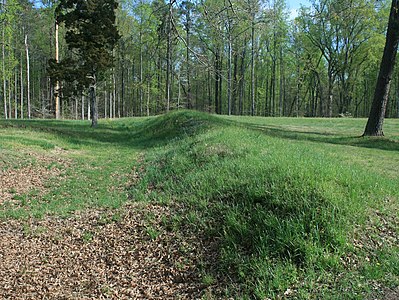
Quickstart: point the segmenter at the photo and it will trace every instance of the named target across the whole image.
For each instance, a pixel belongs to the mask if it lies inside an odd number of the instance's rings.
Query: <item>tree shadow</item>
[[[239,122],[242,126],[259,131],[269,136],[287,139],[291,140],[308,141],[319,143],[325,143],[330,144],[343,145],[366,148],[376,149],[390,151],[399,151],[399,141],[394,140],[384,137],[372,137],[352,136],[348,136],[325,132],[305,131],[294,130],[290,129],[278,128],[270,126],[261,125],[253,123]]]
[[[226,124],[237,125],[264,133],[269,136],[291,140],[306,141],[384,150],[389,151],[399,151],[399,142],[385,137],[371,137],[349,136],[327,132],[318,132],[313,130],[305,131],[238,121],[223,120],[196,112],[184,111],[140,120],[129,118],[124,118],[116,120],[101,120],[97,128],[90,128],[90,121],[50,120],[0,120],[0,128],[8,127],[26,129],[38,132],[54,134],[57,138],[76,146],[103,147],[112,144],[131,149],[143,150],[155,147],[159,147],[188,135],[192,135],[206,129],[211,125],[221,125]],[[42,141],[32,140],[33,144],[44,145],[43,147],[51,147],[46,136]],[[27,136],[19,139],[28,145],[30,138]],[[3,135],[2,139],[16,139],[18,138]]]
[[[108,145],[117,145],[129,149],[143,150],[155,147],[159,147],[171,142],[196,133],[209,127],[212,122],[208,118],[213,118],[217,120],[215,117],[207,117],[197,112],[183,111],[185,112],[173,113],[161,116],[142,119],[125,118],[114,120],[100,120],[97,128],[90,128],[90,121],[54,120],[0,120],[0,128],[10,128],[35,131],[54,135],[56,139],[60,139],[68,143],[79,147],[83,146],[92,147],[105,147]],[[46,145],[42,148],[51,148],[51,142],[46,135],[41,141],[37,136],[33,139],[28,136],[19,137],[8,135],[4,135],[0,138],[4,140],[17,140],[23,144]]]

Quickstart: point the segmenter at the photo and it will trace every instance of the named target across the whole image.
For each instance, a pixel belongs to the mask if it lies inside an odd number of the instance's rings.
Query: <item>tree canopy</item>
[[[180,108],[189,108],[222,114],[265,116],[294,116],[327,117],[345,116],[366,117],[370,111],[385,39],[390,0],[374,1],[313,0],[295,11],[283,0],[205,1],[125,0],[119,2],[100,0],[65,0],[58,2],[44,1],[39,5],[20,0],[4,1],[0,20],[2,45],[1,84],[1,115],[8,118],[22,117],[32,110],[32,117],[53,117],[58,106],[63,118],[92,118],[92,106],[86,97],[95,76],[98,98],[99,118],[152,115]],[[392,85],[386,110],[386,117],[399,117],[399,70],[393,70]],[[59,36],[59,63],[55,61],[55,40],[58,32]],[[26,35],[28,52],[22,51]],[[56,93],[57,78],[60,83],[60,93]],[[33,105],[28,109],[28,94]],[[59,32],[54,28],[55,21],[59,24]],[[55,104],[58,95],[60,104]]]

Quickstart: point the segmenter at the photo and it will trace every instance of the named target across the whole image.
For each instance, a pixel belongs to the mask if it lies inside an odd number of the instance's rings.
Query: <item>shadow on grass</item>
[[[332,133],[328,133],[309,131],[300,131],[296,130],[279,128],[251,123],[240,122],[240,125],[252,129],[259,131],[270,136],[292,140],[308,141],[320,143],[325,143],[358,147],[377,149],[391,151],[399,151],[399,142],[385,137],[372,137],[350,136],[341,135]]]
[[[28,129],[37,132],[50,133],[70,144],[78,146],[97,147],[102,147],[113,144],[123,147],[142,150],[165,145],[173,140],[177,140],[188,135],[192,135],[213,126],[221,126],[225,124],[238,125],[259,131],[269,136],[292,140],[307,141],[376,149],[391,151],[399,151],[399,142],[388,138],[380,138],[348,136],[326,132],[308,131],[302,131],[291,129],[245,122],[224,120],[211,115],[192,111],[180,111],[156,117],[146,118],[124,118],[116,120],[100,120],[99,126],[94,129],[90,127],[90,121],[24,120],[0,120],[0,129],[5,127]],[[17,140],[27,145],[31,144],[41,146],[46,149],[55,147],[46,137],[41,140],[25,137],[16,137],[9,135],[2,135],[2,140]]]
[[[97,128],[90,128],[90,121],[77,121],[65,120],[61,121],[51,120],[0,120],[0,128],[9,128],[25,130],[30,130],[39,133],[49,133],[66,142],[72,145],[94,147],[103,147],[112,144],[131,149],[132,148],[140,150],[161,146],[173,141],[209,128],[211,125],[224,122],[214,117],[202,113],[187,111],[182,111],[156,117],[146,118],[124,118],[116,120],[100,120],[99,124]],[[54,148],[54,145],[49,141],[48,137],[38,138],[38,137],[3,135],[0,139],[17,141],[23,144],[41,146],[46,149]]]

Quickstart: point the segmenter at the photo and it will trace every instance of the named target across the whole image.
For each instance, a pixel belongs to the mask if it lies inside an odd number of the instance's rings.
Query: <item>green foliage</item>
[[[59,63],[50,59],[50,73],[53,78],[58,80],[62,79],[68,82],[76,84],[76,88],[81,91],[83,87],[88,87],[96,78],[101,79],[105,71],[113,65],[113,50],[117,43],[120,37],[115,24],[115,11],[118,6],[117,2],[113,0],[93,0],[89,1],[63,0],[58,5],[55,11],[58,24],[65,24],[66,30],[65,38],[70,54]]]

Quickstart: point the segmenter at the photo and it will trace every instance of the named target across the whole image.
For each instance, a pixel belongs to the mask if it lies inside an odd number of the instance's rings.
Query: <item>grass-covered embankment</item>
[[[102,120],[97,129],[91,129],[88,122],[72,121],[0,121],[0,167],[7,182],[0,208],[0,217],[22,219],[23,231],[30,231],[32,219],[49,216],[68,218],[77,211],[100,210],[100,213],[89,213],[89,224],[71,220],[64,224],[76,224],[79,230],[65,229],[66,240],[84,248],[93,244],[105,253],[120,250],[131,258],[137,252],[125,253],[125,246],[136,244],[143,239],[164,254],[162,264],[175,264],[174,272],[185,270],[199,281],[205,298],[215,297],[241,299],[290,297],[302,299],[364,299],[371,295],[377,298],[396,294],[391,289],[399,285],[398,206],[399,187],[397,169],[399,163],[398,120],[386,120],[386,138],[379,139],[359,138],[366,120],[346,119],[317,119],[218,117],[195,112],[182,111],[154,118]],[[119,279],[107,282],[106,276],[88,285],[80,288],[81,296],[112,297],[112,288],[122,294],[126,287],[118,289]],[[144,219],[132,221],[132,203],[150,204],[136,213]],[[23,176],[30,178],[35,174],[41,174],[24,187],[13,183]],[[110,232],[127,235],[110,239],[118,248],[111,248],[103,234]],[[174,262],[169,257],[169,250],[180,255]],[[69,231],[81,234],[80,240],[68,236]],[[49,223],[63,225],[62,221],[50,219]],[[132,238],[132,232],[139,233],[140,238]],[[125,270],[133,270],[132,265],[124,265]],[[101,272],[111,272],[108,265]],[[36,244],[36,232],[31,244]],[[53,229],[40,228],[40,232]]]
[[[175,123],[190,129],[191,134],[180,136],[161,147],[147,153],[144,164],[144,173],[132,193],[140,199],[168,203],[176,201],[184,203],[186,215],[175,218],[172,222],[206,228],[205,233],[220,240],[218,268],[212,275],[217,282],[219,276],[230,278],[236,290],[229,292],[236,296],[262,298],[266,297],[291,296],[302,298],[363,298],[375,288],[398,285],[399,263],[397,236],[397,201],[399,186],[392,173],[386,174],[380,167],[392,163],[398,159],[398,142],[390,139],[360,139],[337,128],[328,135],[313,132],[312,120],[281,119],[277,121],[284,126],[284,120],[288,128],[264,130],[244,122],[251,119],[240,119],[247,125],[239,126],[235,123],[200,114],[187,112],[182,114],[173,114],[154,121],[162,124],[161,128],[166,132],[176,130]],[[354,125],[362,125],[358,120],[317,120],[320,125],[324,122]],[[303,138],[288,127],[293,121],[302,126]],[[253,119],[267,127],[267,123],[274,123],[274,119]]]

